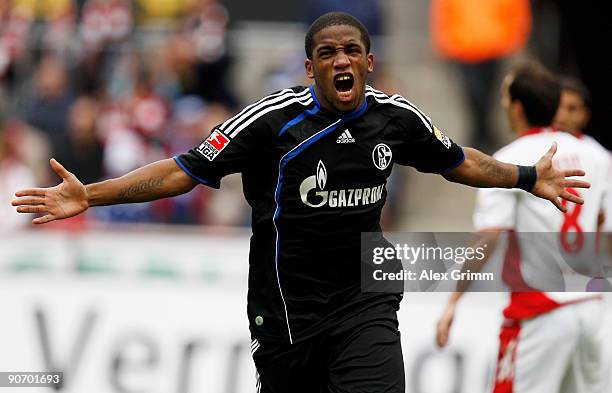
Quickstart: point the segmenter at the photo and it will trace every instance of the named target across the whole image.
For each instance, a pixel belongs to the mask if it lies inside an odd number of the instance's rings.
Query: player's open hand
[[[59,219],[68,218],[80,214],[88,208],[87,195],[84,185],[80,182],[76,176],[68,171],[58,162],[54,159],[50,159],[50,164],[52,168],[62,179],[62,183],[54,187],[46,188],[31,188],[18,191],[14,194],[17,198],[12,201],[12,205],[17,207],[17,212],[22,213],[47,213],[32,220],[33,224],[42,224]]]
[[[552,159],[557,150],[556,141],[549,150],[536,164],[537,180],[531,192],[537,196],[551,201],[557,208],[563,212],[567,211],[561,200],[562,199],[578,204],[583,204],[584,200],[579,196],[569,192],[566,188],[589,188],[590,184],[585,181],[574,179],[570,179],[567,177],[578,176],[585,176],[584,170],[575,169],[561,170],[556,168],[553,164]]]
[[[436,331],[436,341],[437,345],[441,348],[446,346],[448,342],[449,338],[450,331],[454,318],[455,314],[455,310],[456,304],[450,301],[437,324]]]

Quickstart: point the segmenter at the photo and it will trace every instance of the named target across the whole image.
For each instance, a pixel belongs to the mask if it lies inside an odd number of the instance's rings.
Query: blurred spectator
[[[27,8],[14,6],[13,0],[2,0],[0,3],[0,85],[4,84],[11,90],[15,82],[16,66],[21,58],[26,54],[27,44],[30,28],[32,21],[32,15]]]
[[[165,43],[161,57],[161,64],[156,66],[156,76],[159,76],[160,83],[159,88],[170,100],[185,95],[197,95],[206,101],[219,102],[231,107],[236,107],[235,100],[227,85],[227,79],[229,68],[229,58],[226,56],[212,63],[207,63],[201,60],[197,55],[195,44],[186,34],[175,34]]]
[[[189,6],[195,0],[175,0],[171,1],[165,0],[134,0],[134,12],[138,25],[157,24],[170,25],[185,14]]]
[[[207,110],[207,106],[201,98],[196,96],[185,96],[175,101],[172,110],[173,115],[169,125],[167,139],[169,156],[180,154],[198,144],[205,136],[207,131],[204,127],[204,122]],[[197,187],[190,192],[171,199],[161,200],[154,206],[156,217],[162,222],[182,224],[198,224],[201,213],[203,198],[202,194],[207,192],[204,187]]]
[[[20,159],[17,152],[17,140],[9,132],[5,127],[5,123],[3,123],[2,109],[0,107],[0,233],[10,231],[28,224],[32,217],[18,214],[10,204],[16,190],[31,186],[37,183],[33,172]]]
[[[48,135],[54,151],[56,151],[64,139],[67,129],[67,118],[69,109],[73,101],[73,95],[69,85],[68,76],[63,64],[59,58],[53,55],[47,55],[40,63],[37,68],[33,86],[20,97],[20,104],[24,119],[27,123]]]
[[[73,37],[76,30],[76,9],[73,0],[63,0],[65,1],[54,2],[57,8],[52,12],[47,12],[47,21],[43,30],[42,43],[42,47],[43,51],[50,51],[55,53],[64,57],[68,55],[70,47],[73,42]],[[49,0],[50,2],[55,0]]]
[[[226,37],[229,20],[229,15],[227,9],[216,0],[195,0],[189,14],[186,19],[184,28],[189,33],[194,44],[196,55],[202,62],[209,63],[213,63],[227,56],[227,42]]]
[[[206,104],[199,96],[185,96],[178,99],[174,102],[172,109],[172,117],[168,131],[167,139],[169,151],[171,155],[179,154],[191,148],[200,142],[206,136],[207,132],[203,124],[208,109]]]
[[[50,146],[47,137],[39,131],[28,126],[24,123],[10,116],[9,107],[9,101],[0,88],[0,133],[3,134],[4,142],[3,149],[6,154],[10,153],[7,157],[11,157],[15,160],[23,163],[34,172],[35,179],[33,184],[46,185],[48,180],[49,170],[48,158],[50,155]]]
[[[456,63],[461,76],[468,103],[472,132],[469,144],[490,152],[497,147],[497,142],[491,132],[493,128],[489,120],[493,99],[493,94],[496,90],[502,60],[520,51],[526,45],[531,29],[531,12],[529,0],[434,0],[431,4],[430,26],[433,46],[438,54]]]
[[[19,9],[26,10],[34,19],[43,20],[51,20],[70,12],[73,8],[74,4],[73,0],[12,0],[8,3],[12,2],[14,7]]]
[[[193,5],[183,24],[182,33],[177,34],[168,42],[167,51],[167,59],[171,68],[175,73],[183,95],[195,94],[201,97],[208,102],[218,102],[230,107],[236,107],[236,101],[227,84],[230,59],[228,51],[227,32],[229,21],[229,15],[227,9],[216,0],[195,0]]]
[[[122,53],[120,56],[116,57],[114,62],[110,68],[110,72],[108,80],[106,82],[104,97],[110,101],[119,101],[132,93],[135,87],[136,82],[134,79],[135,71],[134,71],[137,66],[137,62],[134,55],[130,53]]]
[[[288,86],[307,85],[311,84],[312,82],[306,75],[304,71],[304,57],[305,57],[303,48],[296,48],[297,50],[285,57],[278,60],[267,72],[264,77],[263,90],[265,92],[269,92],[280,91]]]
[[[15,8],[28,15],[32,20],[38,22],[32,26],[33,28],[29,42],[33,49],[39,49],[43,51],[52,51],[58,54],[65,54],[72,40],[72,36],[75,24],[76,12],[74,0],[12,0]]]
[[[113,43],[122,41],[127,38],[133,27],[133,20],[130,7],[129,2],[125,0],[88,0],[85,4],[82,14],[81,25],[81,35],[83,50],[89,54],[101,51],[106,46]]]
[[[150,158],[148,145],[143,136],[131,128],[131,120],[123,107],[117,103],[113,103],[102,111],[99,117],[99,128],[104,144],[104,154],[103,158],[104,174],[109,177],[117,177],[155,160]],[[100,208],[91,213],[101,221],[106,222],[152,222],[151,203],[146,203],[126,205],[118,205]]]
[[[0,126],[3,125],[6,120],[8,116],[8,107],[9,103],[8,98],[2,88],[0,88]],[[0,129],[2,129],[1,126]]]
[[[114,102],[102,111],[99,117],[99,130],[104,142],[103,162],[105,175],[115,177],[146,164],[167,157],[164,137],[170,114],[168,105],[164,99],[154,91],[150,73],[144,59],[132,60],[127,68],[127,75],[136,80],[133,88],[129,95],[122,100]],[[118,205],[102,209],[96,214],[98,218],[104,221],[119,222],[149,222],[154,220],[156,214],[160,217],[165,217],[167,208],[163,206],[160,211],[155,212],[156,204],[145,203],[136,205]]]
[[[4,124],[4,131],[9,137],[10,145],[12,154],[20,161],[34,171],[35,179],[35,184],[46,186],[55,181],[55,174],[52,175],[49,165],[49,159],[51,156],[52,147],[47,136],[42,132],[32,127],[18,119],[9,117]],[[54,176],[52,181],[50,176]]]
[[[140,133],[146,139],[148,143],[160,143],[168,121],[169,115],[169,109],[165,99],[155,92],[149,68],[142,60],[136,65],[135,76],[136,83],[132,94],[128,99],[126,103],[126,111],[132,123],[131,128]]]
[[[101,180],[103,175],[103,145],[98,139],[96,123],[99,112],[99,104],[95,98],[84,96],[80,96],[73,104],[69,113],[69,125],[67,134],[65,134],[63,140],[55,154],[55,158],[67,169],[75,174],[80,180],[86,184],[96,182]]]
[[[146,144],[142,137],[130,128],[130,120],[127,114],[119,104],[113,103],[102,110],[99,116],[99,131],[105,146],[104,155],[104,166],[106,175],[113,177],[119,176],[147,163],[146,158]]]
[[[230,19],[226,7],[216,0],[0,0],[0,105],[14,107],[19,118],[1,116],[3,139],[8,135],[11,155],[11,174],[24,172],[15,163],[34,169],[35,180],[25,182],[44,186],[57,179],[48,169],[48,158],[54,157],[87,183],[122,174],[147,163],[190,148],[204,138],[214,126],[228,118],[237,103],[227,84],[230,61],[227,36]],[[241,195],[239,177],[229,180],[225,192],[217,193],[202,187],[176,200],[100,209],[80,221],[95,219],[104,221],[155,222],[220,225],[242,225],[248,222],[248,209]],[[134,30],[135,11],[152,22],[172,18],[172,24],[152,24],[136,34]],[[3,164],[3,174],[7,173],[7,165]]]
[[[133,20],[130,7],[130,3],[126,0],[87,0],[83,7],[80,28],[80,48],[76,72],[77,85],[80,93],[102,96],[106,93],[106,85],[118,56],[120,46],[127,41],[133,28]]]

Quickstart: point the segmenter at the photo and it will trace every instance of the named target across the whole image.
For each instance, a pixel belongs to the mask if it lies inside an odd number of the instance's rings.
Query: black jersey
[[[192,177],[202,183],[217,188],[222,177],[231,173],[241,172],[245,198],[252,208],[252,234],[249,264],[248,318],[253,336],[261,340],[284,340],[295,343],[381,302],[398,301],[400,294],[361,293],[360,240],[361,232],[380,232],[379,220],[386,197],[385,185],[394,163],[412,166],[421,172],[443,173],[461,164],[464,159],[463,149],[437,129],[419,109],[399,95],[389,96],[368,86],[363,105],[353,112],[340,115],[321,108],[312,87],[296,87],[275,93],[251,105],[213,130],[208,138],[197,147],[174,159]]]

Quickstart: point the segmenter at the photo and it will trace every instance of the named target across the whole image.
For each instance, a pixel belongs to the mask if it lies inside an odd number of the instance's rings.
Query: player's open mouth
[[[354,84],[354,80],[352,74],[338,74],[334,79],[334,85],[338,94],[339,98],[342,100],[350,100],[352,93],[352,89]]]

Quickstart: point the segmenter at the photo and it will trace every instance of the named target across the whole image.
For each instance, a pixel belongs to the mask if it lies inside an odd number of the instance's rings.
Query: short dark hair
[[[574,93],[579,95],[585,107],[589,109],[591,108],[591,96],[587,88],[580,80],[576,78],[571,76],[563,75],[561,78],[561,86],[562,90],[566,90]]]
[[[526,118],[530,125],[543,127],[551,124],[557,111],[559,105],[561,92],[561,85],[558,79],[552,73],[539,63],[532,61],[520,64],[512,69],[513,80],[509,88],[509,93],[512,101],[518,100],[522,105]]]
[[[356,28],[360,33],[362,41],[366,49],[366,53],[370,53],[371,43],[369,33],[364,25],[357,19],[348,13],[340,12],[329,12],[319,17],[312,23],[307,32],[305,38],[305,51],[308,59],[312,59],[312,54],[315,46],[314,39],[314,35],[325,28],[332,26],[350,26]]]

